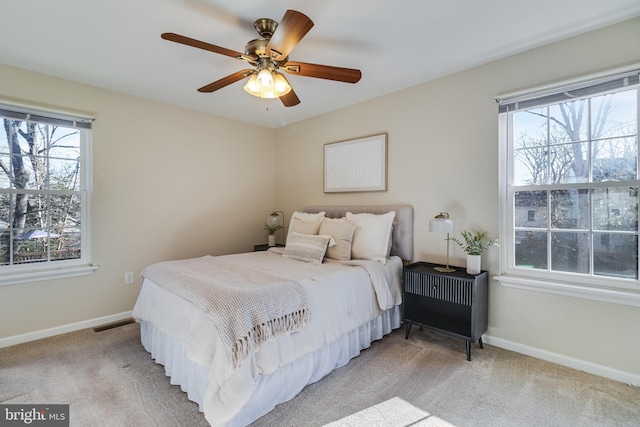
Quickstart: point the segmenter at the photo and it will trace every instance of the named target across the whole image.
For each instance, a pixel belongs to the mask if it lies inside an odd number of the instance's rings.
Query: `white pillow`
[[[292,232],[287,242],[282,256],[306,262],[317,264],[321,264],[323,260],[331,236],[327,235],[311,235]]]
[[[352,241],[355,229],[355,222],[346,220],[344,217],[338,219],[324,218],[320,227],[319,234],[324,235],[331,235],[335,242],[335,246],[330,243],[326,253],[326,257],[340,261],[347,261],[351,259],[351,251]]]
[[[287,233],[287,240],[293,231],[295,231],[295,225],[296,219],[307,222],[310,221],[315,225],[317,222],[318,231],[322,220],[325,216],[325,212],[323,211],[315,214],[311,213],[307,213],[296,211],[291,216],[290,224]],[[317,230],[313,235],[314,234],[318,234]],[[305,234],[311,234],[313,233],[302,233]]]
[[[395,215],[395,211],[391,211],[387,213],[379,215],[367,213],[354,214],[348,211],[345,218],[350,221],[354,221],[356,225],[352,243],[351,258],[356,259],[374,260],[385,264],[389,253],[389,245],[393,222]]]
[[[323,219],[317,220],[310,220],[306,221],[298,218],[294,218],[292,222],[292,227],[290,228],[290,232],[295,232],[301,234],[318,235]]]

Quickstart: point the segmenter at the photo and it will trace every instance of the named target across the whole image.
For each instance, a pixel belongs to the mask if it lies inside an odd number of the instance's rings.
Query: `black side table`
[[[448,273],[438,272],[433,268],[438,265],[424,262],[417,262],[405,266],[403,275],[404,305],[405,339],[408,338],[412,324],[416,324],[466,341],[466,350],[467,360],[471,360],[471,343],[477,340],[480,348],[483,348],[481,335],[487,331],[488,317],[488,272],[482,271],[476,275],[468,275],[464,267],[457,267],[455,272]]]
[[[260,251],[265,251],[269,249],[271,247],[267,244],[257,244],[259,245],[254,245],[254,250],[255,252]],[[282,244],[277,244],[276,247],[284,247],[284,245]]]

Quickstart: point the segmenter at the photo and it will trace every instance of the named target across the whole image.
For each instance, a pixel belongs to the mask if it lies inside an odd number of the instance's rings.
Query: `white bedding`
[[[306,263],[282,257],[275,248],[266,252],[258,252],[228,256],[246,263],[257,262],[274,274],[286,273],[287,277],[300,283],[306,293],[310,314],[309,324],[300,331],[273,340],[264,344],[236,369],[229,363],[230,359],[208,316],[194,305],[145,278],[133,315],[142,324],[143,344],[157,361],[164,364],[174,383],[180,383],[191,399],[198,402],[208,422],[213,426],[244,425],[262,415],[276,404],[291,398],[306,384],[318,380],[337,366],[345,363],[372,340],[381,338],[376,322],[387,323],[379,328],[385,333],[399,326],[399,305],[401,301],[401,278],[402,262],[398,257],[391,257],[386,264],[373,261],[328,262],[318,265]],[[279,396],[274,396],[275,385],[290,384],[292,389],[281,391]],[[180,361],[176,363],[173,359],[188,359],[186,365]],[[363,334],[372,336],[365,339],[357,338]],[[347,339],[346,349],[339,343]],[[269,400],[259,402],[268,394]],[[359,341],[352,345],[347,340]],[[366,332],[373,327],[374,333]],[[191,373],[181,372],[187,368]],[[182,376],[179,381],[174,376]]]

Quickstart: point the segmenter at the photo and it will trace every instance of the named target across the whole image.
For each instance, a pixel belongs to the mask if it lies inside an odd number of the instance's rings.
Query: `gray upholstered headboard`
[[[325,216],[332,218],[338,218],[346,216],[346,212],[359,213],[383,214],[392,211],[396,212],[393,224],[393,229],[391,255],[395,255],[406,261],[413,261],[413,207],[409,205],[362,205],[346,206],[324,205],[314,205],[310,206],[305,206],[304,211],[308,213],[315,213],[325,211]]]

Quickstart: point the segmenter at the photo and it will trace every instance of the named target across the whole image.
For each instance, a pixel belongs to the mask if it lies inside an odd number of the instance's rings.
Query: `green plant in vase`
[[[269,235],[275,235],[275,234],[278,230],[282,229],[282,226],[278,224],[274,225],[272,225],[265,223],[263,228],[267,231]]]
[[[472,274],[478,274],[481,270],[481,259],[480,255],[491,246],[498,246],[498,239],[488,239],[483,231],[471,232],[467,230],[461,231],[462,239],[458,239],[454,237],[449,238],[456,244],[467,254],[467,273]]]
[[[455,237],[449,238],[455,243],[466,253],[470,255],[481,255],[485,250],[494,245],[498,247],[498,239],[490,240],[492,239],[487,239],[485,233],[481,232],[472,232],[465,230],[461,232],[463,240],[456,239]]]
[[[273,224],[265,223],[263,228],[268,232],[268,245],[269,247],[276,246],[276,237],[275,233],[279,230],[283,228],[280,224]]]

